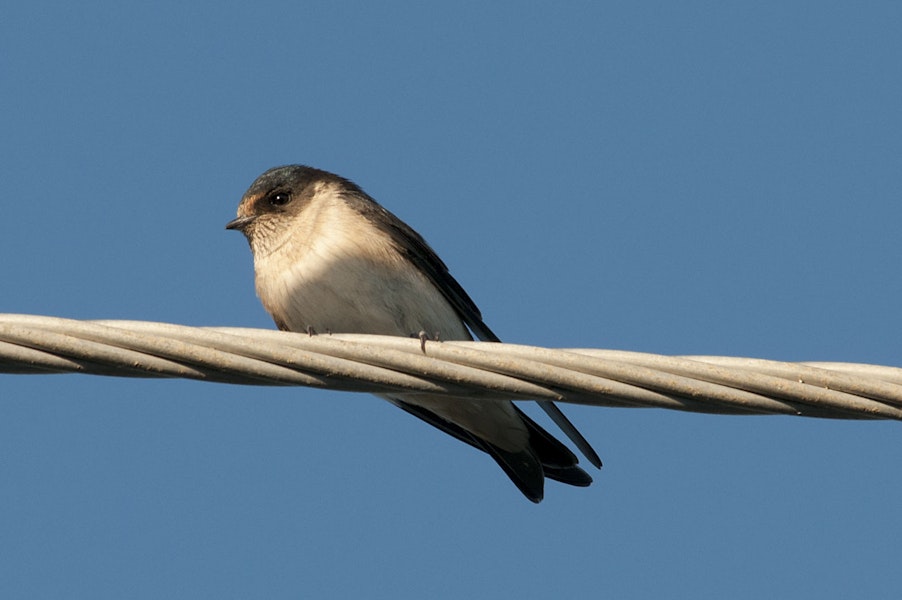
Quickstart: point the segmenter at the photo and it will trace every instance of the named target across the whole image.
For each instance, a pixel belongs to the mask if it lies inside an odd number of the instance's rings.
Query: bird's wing
[[[497,342],[501,341],[483,320],[480,310],[460,284],[450,274],[446,265],[419,234],[402,221],[381,206],[374,202],[365,206],[370,210],[379,212],[381,218],[373,219],[399,246],[398,250],[421,272],[426,274],[432,282],[442,293],[470,330],[482,341]]]
[[[426,274],[432,282],[441,292],[471,331],[482,341],[497,342],[501,341],[483,320],[480,310],[464,289],[450,273],[446,265],[422,237],[410,227],[367,195],[360,191],[368,201],[354,202],[355,208],[365,214],[375,212],[380,217],[370,219],[386,232],[392,240],[396,240],[399,245],[399,251],[420,271]],[[589,443],[557,406],[552,401],[537,401],[540,406],[595,467],[599,468],[603,465],[598,455]]]

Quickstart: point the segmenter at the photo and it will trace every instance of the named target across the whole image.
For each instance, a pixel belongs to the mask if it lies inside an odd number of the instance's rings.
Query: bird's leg
[[[428,339],[428,334],[422,329],[417,335],[420,341],[421,350],[425,355],[426,349],[425,351],[426,342]]]
[[[306,330],[307,333],[309,337],[314,337],[312,336],[317,335],[317,333],[312,325],[307,325]]]

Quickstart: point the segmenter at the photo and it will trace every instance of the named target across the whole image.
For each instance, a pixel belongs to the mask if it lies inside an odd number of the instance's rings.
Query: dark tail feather
[[[545,466],[543,468],[545,476],[551,479],[567,484],[579,487],[588,487],[593,481],[592,477],[582,469],[578,467],[561,468]]]
[[[483,440],[476,440],[479,447],[492,457],[524,495],[532,502],[539,503],[544,497],[544,480],[545,472],[538,458],[529,447],[519,452],[512,452],[506,451]]]
[[[602,465],[601,459],[585,438],[576,428],[561,410],[560,408],[551,401],[536,401],[540,406],[548,415],[569,438],[583,454],[592,465],[600,469]]]
[[[470,436],[478,445],[494,459],[523,494],[532,502],[539,503],[543,498],[544,478],[547,477],[566,484],[582,487],[588,487],[593,480],[584,470],[577,466],[578,459],[572,452],[524,414],[517,409],[527,426],[530,434],[529,446],[519,452],[505,451],[481,439]]]
[[[538,502],[543,499],[544,476],[566,484],[582,487],[592,484],[592,479],[578,464],[578,459],[569,449],[516,407],[518,413],[526,425],[529,432],[529,446],[520,452],[507,451],[474,436],[464,429],[421,407],[390,398],[392,402],[400,408],[459,440],[487,453],[494,459],[523,494],[531,501]]]
[[[584,488],[592,483],[592,477],[578,466],[579,459],[565,446],[515,406],[516,409],[527,426],[530,437],[530,446],[538,457],[542,464],[545,476],[560,482]]]

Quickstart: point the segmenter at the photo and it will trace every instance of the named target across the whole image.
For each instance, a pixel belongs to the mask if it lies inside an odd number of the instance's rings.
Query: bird
[[[225,228],[243,233],[253,254],[256,294],[280,330],[313,334],[321,332],[373,334],[424,338],[425,332],[436,332],[440,340],[472,340],[474,335],[482,341],[501,342],[484,321],[479,309],[424,238],[353,182],[334,173],[303,165],[287,165],[266,170],[253,182],[240,201],[236,216]],[[401,392],[382,396],[391,403],[461,441],[490,455],[527,499],[538,504],[543,498],[545,477],[582,488],[591,484],[593,478],[579,466],[578,456],[519,409],[513,402]],[[594,466],[601,469],[602,463],[594,449],[552,401],[538,403]]]

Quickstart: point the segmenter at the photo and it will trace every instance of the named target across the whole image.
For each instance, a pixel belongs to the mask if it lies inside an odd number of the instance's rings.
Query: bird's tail
[[[540,503],[544,494],[544,481],[546,477],[574,486],[585,487],[592,483],[592,477],[578,466],[578,458],[562,443],[551,435],[519,409],[514,407],[517,413],[524,423],[528,432],[528,443],[523,447],[515,451],[507,450],[472,434],[462,427],[445,419],[423,407],[393,398],[388,398],[397,406],[448,434],[490,455],[526,497],[533,502]]]

